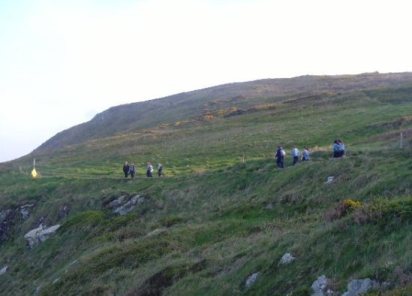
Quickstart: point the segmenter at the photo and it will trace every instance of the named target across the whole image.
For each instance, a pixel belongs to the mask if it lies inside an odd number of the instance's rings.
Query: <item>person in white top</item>
[[[310,160],[310,153],[308,148],[306,147],[305,146],[302,154],[302,161],[306,161]]]
[[[152,177],[153,169],[153,167],[151,163],[149,162],[147,162],[147,167],[146,176],[148,177]]]
[[[298,162],[300,154],[300,153],[299,149],[295,146],[294,147],[291,152],[291,153],[293,160],[293,165],[294,165]]]

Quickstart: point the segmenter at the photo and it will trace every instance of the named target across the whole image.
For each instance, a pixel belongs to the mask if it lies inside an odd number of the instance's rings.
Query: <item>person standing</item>
[[[153,167],[151,163],[149,162],[147,162],[147,167],[146,176],[148,177],[152,177],[153,175],[152,176],[153,172]]]
[[[337,140],[338,146],[338,151],[339,157],[343,157],[345,154],[345,144],[339,139]]]
[[[333,158],[337,158],[339,157],[339,153],[340,147],[338,141],[339,140],[335,140],[332,146],[333,154]]]
[[[277,165],[277,167],[282,168],[284,168],[284,158],[286,154],[282,146],[278,146],[277,150],[275,154],[276,161]]]
[[[302,161],[309,161],[310,159],[310,152],[308,148],[306,147],[305,146],[302,154]]]
[[[134,163],[133,165],[132,163],[129,167],[129,173],[132,179],[134,178],[136,170],[135,167]]]
[[[295,145],[291,152],[291,154],[293,161],[293,165],[294,165],[298,162],[300,154],[300,151],[299,150]]]
[[[344,156],[345,154],[345,145],[342,141],[338,139],[339,140],[335,140],[333,146],[333,158],[340,158]]]
[[[129,169],[130,169],[128,162],[126,161],[123,166],[123,170],[125,178],[127,178],[129,173]]]
[[[158,163],[157,172],[158,170],[158,177],[161,177],[163,174],[163,165],[160,163]]]

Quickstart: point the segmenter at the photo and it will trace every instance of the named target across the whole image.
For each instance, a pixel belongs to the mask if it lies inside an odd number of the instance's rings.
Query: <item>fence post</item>
[[[400,149],[404,148],[403,147],[403,132],[401,132],[400,135]]]

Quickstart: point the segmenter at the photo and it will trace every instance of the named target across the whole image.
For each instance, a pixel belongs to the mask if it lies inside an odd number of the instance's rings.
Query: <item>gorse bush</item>
[[[325,219],[328,221],[333,221],[341,218],[345,216],[354,210],[361,207],[362,203],[359,201],[351,199],[346,199],[344,200],[339,202],[337,206],[336,205],[333,209],[329,209],[325,214]]]
[[[403,198],[389,199],[379,198],[368,204],[366,204],[355,211],[353,217],[354,221],[359,224],[370,223],[390,224],[399,222],[399,223],[412,221],[412,197],[405,197]]]
[[[351,199],[346,199],[341,203],[347,207],[351,209],[355,209],[361,207],[362,205],[363,204],[359,201]]]

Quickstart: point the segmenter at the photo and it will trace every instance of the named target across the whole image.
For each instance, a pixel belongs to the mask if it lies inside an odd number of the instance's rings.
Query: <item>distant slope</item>
[[[246,108],[252,106],[259,100],[263,102],[270,97],[272,103],[277,97],[279,101],[283,97],[295,94],[315,94],[327,92],[331,93],[350,92],[371,89],[377,89],[390,87],[394,88],[412,85],[412,73],[395,73],[389,74],[369,73],[358,75],[321,76],[304,76],[287,79],[268,79],[249,82],[227,84],[170,96],[164,98],[113,107],[97,115],[91,120],[58,133],[34,151],[40,153],[61,148],[65,146],[82,143],[88,140],[111,136],[136,129],[155,127],[161,124],[170,123],[202,115],[208,112],[235,106]]]

